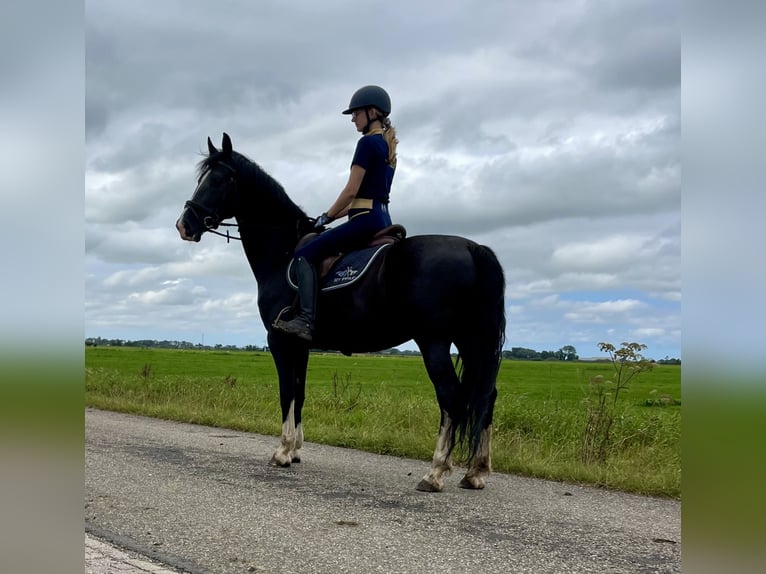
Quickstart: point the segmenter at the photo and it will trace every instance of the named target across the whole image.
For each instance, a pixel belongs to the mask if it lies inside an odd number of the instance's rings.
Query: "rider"
[[[396,132],[388,117],[391,110],[390,96],[382,87],[369,85],[357,90],[352,96],[348,108],[341,113],[351,115],[351,120],[363,135],[358,141],[352,161],[348,181],[331,207],[316,219],[316,228],[320,228],[341,217],[348,216],[348,220],[339,226],[326,230],[295,252],[293,263],[294,274],[298,288],[298,310],[291,321],[277,320],[273,325],[275,329],[310,342],[313,337],[317,292],[317,278],[315,267],[322,259],[330,255],[363,247],[379,230],[391,225],[391,219],[388,211],[389,195],[396,165]]]

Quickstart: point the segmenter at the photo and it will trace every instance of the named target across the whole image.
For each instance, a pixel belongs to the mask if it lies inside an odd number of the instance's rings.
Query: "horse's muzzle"
[[[199,242],[202,234],[190,235],[187,234],[187,228],[181,218],[179,218],[176,223],[176,228],[178,231],[180,236],[182,240],[188,241]]]

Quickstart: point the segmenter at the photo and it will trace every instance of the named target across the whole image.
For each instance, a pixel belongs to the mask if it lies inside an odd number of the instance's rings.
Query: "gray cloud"
[[[294,200],[314,215],[326,209],[344,184],[356,135],[346,116],[339,115],[354,89],[369,82],[384,85],[393,96],[393,119],[401,141],[391,206],[394,217],[412,233],[460,233],[490,245],[499,255],[508,275],[509,341],[512,345],[551,348],[574,343],[592,351],[599,340],[637,338],[661,354],[680,355],[680,21],[678,3],[629,1],[617,3],[525,2],[449,2],[436,9],[427,2],[371,2],[365,19],[357,17],[358,5],[348,1],[277,3],[228,2],[86,3],[86,331],[93,336],[119,331],[119,324],[153,333],[195,331],[192,315],[217,321],[221,342],[262,341],[263,333],[254,303],[257,290],[240,248],[209,236],[193,246],[179,242],[172,225],[194,188],[193,171],[209,135],[218,143],[223,131],[230,133],[236,146],[280,181]]]

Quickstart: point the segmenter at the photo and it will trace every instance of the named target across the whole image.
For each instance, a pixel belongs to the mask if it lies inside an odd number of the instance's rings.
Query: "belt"
[[[349,209],[373,209],[373,200],[364,198],[354,198],[349,205]]]

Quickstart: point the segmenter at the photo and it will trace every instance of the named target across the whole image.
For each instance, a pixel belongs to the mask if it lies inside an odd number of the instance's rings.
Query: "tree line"
[[[110,339],[99,337],[85,338],[85,345],[92,347],[102,346],[119,347],[131,347],[148,348],[171,349],[200,350],[218,350],[241,351],[263,351],[269,349],[266,347],[262,347],[254,345],[247,345],[240,347],[233,345],[223,345],[219,344],[211,345],[205,345],[198,343],[192,343],[187,341],[167,340],[134,340]]]
[[[526,360],[537,361],[572,361],[579,360],[579,356],[574,346],[567,345],[555,351],[538,351],[531,349],[520,347],[513,347],[509,350],[503,351],[502,355],[504,359]],[[667,356],[662,359],[654,361],[655,360],[649,360],[658,364],[681,365],[681,359]],[[605,357],[602,359],[596,359],[596,361],[610,362],[609,358]]]
[[[538,351],[531,349],[520,347],[512,347],[510,351],[503,351],[503,358],[508,359],[531,360],[548,360],[571,361],[580,359],[574,346],[567,345],[555,351]]]
[[[211,350],[261,352],[269,352],[268,346],[247,345],[240,347],[233,345],[205,345],[186,341],[168,340],[134,340],[110,339],[99,337],[85,338],[85,345],[93,347],[101,346],[153,348],[164,349]],[[549,350],[540,351],[521,347],[513,347],[502,352],[502,359],[540,361],[575,361],[580,359],[574,346],[566,345],[555,351]],[[395,348],[390,348],[374,354],[404,356],[420,356],[420,352],[416,350],[402,350]],[[680,359],[666,357],[656,362],[660,364],[681,364]]]

